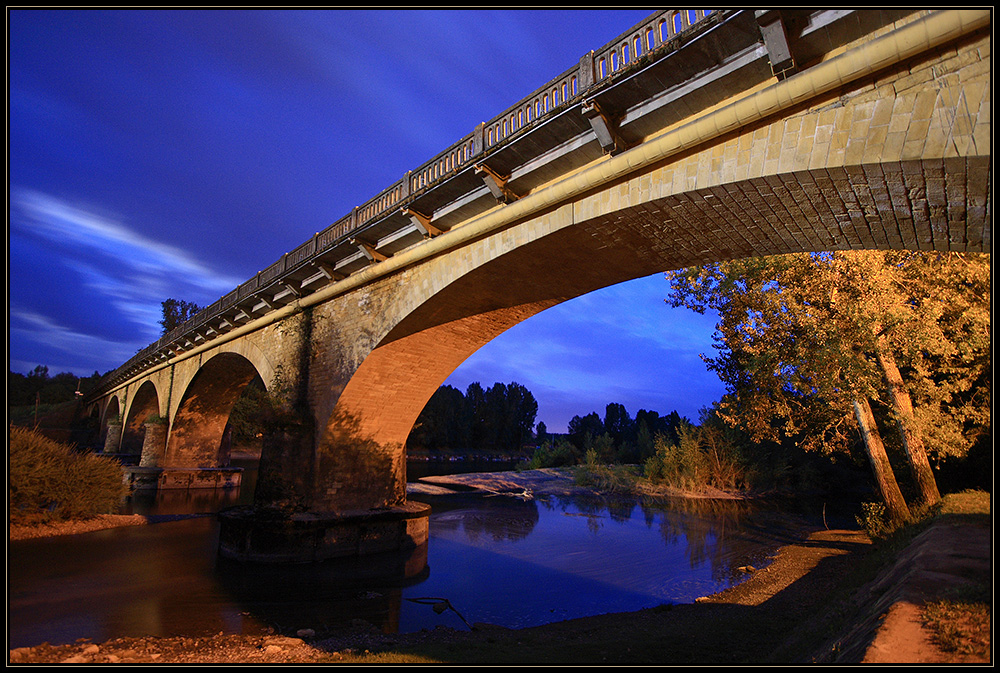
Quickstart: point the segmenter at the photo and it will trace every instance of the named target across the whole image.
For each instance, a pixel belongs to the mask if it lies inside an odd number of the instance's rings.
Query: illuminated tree
[[[855,439],[851,427],[859,430],[890,513],[901,516],[907,513],[883,448],[871,404],[877,404],[895,423],[922,499],[930,504],[939,498],[928,458],[928,439],[932,456],[961,455],[988,422],[990,353],[989,322],[989,256],[981,255],[871,251],[858,251],[746,259],[669,273],[671,305],[719,312],[715,338],[718,357],[704,359],[730,390],[718,413],[758,441],[794,437],[807,448],[844,449]]]

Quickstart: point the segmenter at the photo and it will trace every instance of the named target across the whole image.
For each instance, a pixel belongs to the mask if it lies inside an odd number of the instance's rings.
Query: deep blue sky
[[[26,374],[38,365],[82,375],[111,370],[159,337],[160,302],[170,296],[206,306],[455,141],[644,18],[649,10],[507,11],[183,11],[9,10],[9,100],[8,369]],[[714,319],[666,306],[667,282],[659,275],[606,289],[557,306],[519,325],[477,352],[447,382],[463,390],[470,383],[519,382],[531,389],[539,403],[539,418],[553,431],[563,430],[568,420],[620,401],[633,416],[641,408],[691,417],[722,394],[722,386],[697,355],[710,352]]]

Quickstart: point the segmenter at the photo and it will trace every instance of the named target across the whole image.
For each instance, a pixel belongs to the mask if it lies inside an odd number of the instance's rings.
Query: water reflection
[[[435,530],[431,531],[431,535],[453,536],[460,531],[473,543],[488,538],[495,542],[513,542],[526,538],[533,530],[539,519],[539,511],[536,502],[501,496],[476,496],[466,496],[466,501],[474,504],[463,508],[448,510],[449,502],[436,502],[432,499],[426,500],[433,507],[431,517]]]
[[[340,559],[319,564],[306,564],[294,566],[273,566],[243,563],[217,558],[214,578],[244,614],[251,614],[261,621],[280,631],[296,631],[300,628],[310,628],[319,633],[326,633],[360,626],[373,627],[383,633],[399,632],[399,618],[404,587],[417,584],[425,580],[429,572],[426,565],[427,546],[425,545],[402,557],[398,554],[384,554],[368,556],[363,559]],[[423,570],[415,575],[406,571],[406,565],[420,566]]]
[[[147,516],[176,515],[199,513],[214,513],[231,506],[252,504],[257,477],[257,460],[233,460],[233,466],[243,468],[240,485],[234,488],[222,489],[170,489],[136,490],[126,500],[121,509],[122,514],[138,514]]]
[[[745,578],[744,566],[764,567],[778,545],[768,530],[789,531],[803,525],[802,519],[742,502],[688,501],[656,505],[632,499],[550,498],[526,502],[500,497],[451,496],[428,500],[434,508],[431,519],[430,577],[416,589],[426,594],[448,598],[468,619],[511,627],[530,626],[567,618],[653,607],[660,604],[693,602],[697,597],[720,591]],[[403,614],[401,628],[417,626]]]
[[[243,566],[217,557],[218,531],[214,516],[74,536],[10,543],[8,551],[8,628],[11,647],[88,638],[98,641],[120,636],[233,633],[257,633],[268,627],[286,631],[309,627],[319,633],[361,625],[384,632],[409,632],[441,625],[466,630],[465,620],[518,628],[589,615],[635,610],[667,603],[684,603],[725,588],[745,577],[741,566],[761,567],[805,520],[775,507],[736,501],[674,501],[659,505],[638,499],[548,498],[526,501],[508,496],[457,495],[413,497],[431,505],[429,544],[418,552],[426,555],[425,571],[408,582],[380,580],[373,564],[267,568]],[[191,507],[200,512],[219,504],[166,493],[149,506],[159,514]],[[456,610],[435,611],[426,597],[446,598]]]

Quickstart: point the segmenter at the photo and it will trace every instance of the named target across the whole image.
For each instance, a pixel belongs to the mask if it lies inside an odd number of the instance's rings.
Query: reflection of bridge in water
[[[595,289],[658,272],[740,257],[808,251],[885,248],[990,252],[990,10],[662,10],[602,47],[328,227],[111,373],[87,399],[107,432],[108,448],[130,443],[154,469],[216,468],[225,462],[225,430],[231,409],[245,387],[259,376],[271,400],[254,511],[227,521],[222,553],[244,559],[311,560],[425,543],[427,509],[405,499],[405,439],[432,392],[472,353],[506,329],[544,309]]]

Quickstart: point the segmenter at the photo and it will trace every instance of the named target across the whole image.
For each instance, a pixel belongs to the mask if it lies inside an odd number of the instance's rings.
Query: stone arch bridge
[[[426,541],[426,511],[405,499],[405,440],[419,412],[437,387],[473,352],[512,326],[555,304],[609,285],[659,272],[738,257],[865,248],[991,252],[990,10],[900,10],[665,10],[655,13],[449,148],[290,253],[110,374],[88,399],[104,421],[121,416],[124,427],[110,426],[108,442],[142,445],[142,463],[163,468],[217,468],[229,413],[244,388],[259,375],[276,405],[262,458],[254,511],[293,511],[279,524],[250,516],[231,523],[221,549],[237,559],[312,560]]]

